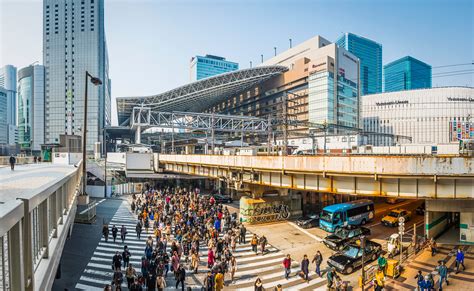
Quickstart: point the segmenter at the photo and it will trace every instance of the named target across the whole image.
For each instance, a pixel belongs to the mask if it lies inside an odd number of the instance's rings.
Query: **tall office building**
[[[6,99],[6,112],[7,116],[6,119],[7,125],[5,131],[7,135],[7,144],[15,144],[17,141],[16,113],[16,108],[17,78],[17,68],[12,65],[6,65],[0,69],[0,87],[3,87],[6,91],[7,96]]]
[[[7,90],[4,88],[0,86],[0,144],[7,144],[8,140],[7,123]]]
[[[432,86],[432,66],[425,63],[410,56],[406,56],[390,63],[384,66],[384,91],[387,92],[416,89],[431,88]]]
[[[372,40],[350,33],[346,33],[335,42],[338,46],[343,48],[350,52],[359,58],[360,62],[360,79],[361,95],[373,94],[382,92],[382,45]]]
[[[59,134],[82,135],[86,75],[86,71],[102,80],[103,84],[97,87],[88,82],[88,98],[87,149],[91,152],[94,143],[103,139],[103,127],[111,123],[111,106],[110,83],[108,72],[108,55],[104,27],[104,0],[44,0],[43,7],[43,48],[46,83],[45,114],[45,144],[59,144]]]
[[[45,108],[44,104],[45,96],[45,68],[41,65],[35,65],[23,68],[18,71],[18,142],[22,150],[34,152],[39,152],[41,149],[41,145],[44,144],[44,130],[45,118],[44,114]]]
[[[190,80],[191,82],[216,75],[232,71],[238,70],[239,66],[238,63],[233,62],[229,61],[222,57],[210,55],[204,56],[196,56],[191,59],[190,64]]]

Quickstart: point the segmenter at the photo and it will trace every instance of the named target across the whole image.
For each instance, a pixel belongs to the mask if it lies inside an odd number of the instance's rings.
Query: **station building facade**
[[[364,131],[383,133],[410,137],[410,140],[403,138],[398,139],[398,143],[429,144],[438,144],[455,143],[462,139],[474,139],[474,88],[468,87],[443,87],[441,88],[410,90],[369,95],[363,96],[361,110]],[[394,145],[394,139],[380,135],[373,135],[369,137],[368,143],[377,146],[385,146]]]
[[[260,84],[253,86],[210,107],[206,112],[212,112],[237,115],[241,114],[258,117],[279,119],[286,118],[316,124],[332,124],[337,126],[355,128],[359,127],[360,122],[359,109],[360,97],[359,82],[359,59],[353,54],[318,35],[308,40],[275,56],[261,64],[261,66],[279,65],[288,67],[288,71],[274,77]],[[308,126],[292,125],[288,130],[292,132],[308,133]]]

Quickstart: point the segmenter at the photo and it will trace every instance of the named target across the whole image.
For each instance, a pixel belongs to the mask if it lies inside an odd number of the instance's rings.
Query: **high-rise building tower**
[[[350,52],[359,58],[360,62],[360,81],[361,95],[373,94],[382,92],[382,45],[372,40],[350,33],[345,33],[335,42],[338,46],[343,48]]]
[[[191,82],[216,75],[232,71],[238,70],[239,66],[238,63],[233,62],[229,61],[222,57],[210,55],[204,56],[196,56],[191,59],[190,64],[190,80]]]
[[[53,144],[58,143],[60,134],[77,135],[82,134],[86,71],[102,80],[103,84],[99,86],[88,85],[88,95],[87,149],[91,152],[94,143],[103,139],[103,127],[111,123],[111,105],[110,82],[108,71],[108,55],[104,27],[104,0],[43,0],[43,58],[45,67],[46,87],[45,110],[45,143]]]
[[[431,88],[432,86],[432,66],[410,56],[406,56],[390,63],[384,66],[384,91],[387,92],[416,89]]]
[[[7,144],[15,144],[17,141],[16,114],[17,107],[16,103],[17,83],[17,68],[12,65],[6,65],[0,69],[0,87],[4,87],[6,94],[6,106],[5,110],[6,116],[6,120],[7,124],[5,133],[7,137]]]
[[[45,108],[44,104],[45,92],[44,66],[40,65],[36,65],[23,68],[18,71],[18,142],[22,150],[25,150],[31,152],[39,152],[41,149],[41,145],[44,144],[44,128],[45,118],[44,114]]]
[[[7,90],[0,86],[0,145],[3,144],[7,144],[8,140],[7,123]]]

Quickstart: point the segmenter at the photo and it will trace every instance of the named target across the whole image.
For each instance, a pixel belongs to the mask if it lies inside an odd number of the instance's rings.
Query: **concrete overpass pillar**
[[[185,148],[185,154],[187,155],[194,154],[195,152],[195,146],[193,145],[186,145]]]
[[[135,143],[137,144],[141,144],[141,127],[139,124],[136,129],[135,136]]]

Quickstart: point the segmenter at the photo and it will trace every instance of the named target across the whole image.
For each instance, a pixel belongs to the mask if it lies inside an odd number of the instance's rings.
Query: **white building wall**
[[[421,144],[437,144],[455,142],[450,131],[450,122],[463,123],[461,124],[471,123],[472,139],[474,132],[474,88],[462,87],[447,87],[440,88],[412,90],[377,94],[363,96],[361,112],[365,131],[392,134],[411,137],[411,140],[400,138],[397,143],[402,144],[410,143]],[[369,144],[378,145],[390,145],[392,138],[377,136],[369,136]]]

